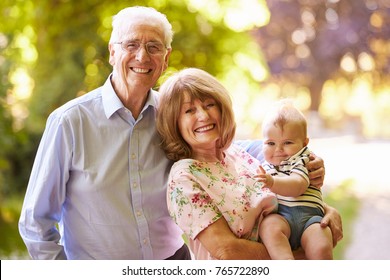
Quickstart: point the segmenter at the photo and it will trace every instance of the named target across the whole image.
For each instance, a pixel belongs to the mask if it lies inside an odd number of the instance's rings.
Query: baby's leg
[[[259,233],[262,242],[266,247],[271,259],[275,260],[277,259],[281,260],[286,259],[294,259],[289,242],[290,230],[288,222],[281,215],[277,214],[270,214],[264,218],[264,219],[261,223]]]
[[[333,259],[333,244],[331,231],[329,227],[323,228],[321,227],[320,223],[315,223],[311,225],[303,232],[301,240],[301,244],[305,252],[307,259],[312,260],[329,260]]]

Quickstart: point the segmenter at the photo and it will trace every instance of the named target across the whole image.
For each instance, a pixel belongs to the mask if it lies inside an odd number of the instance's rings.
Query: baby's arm
[[[305,178],[298,174],[292,173],[288,176],[284,177],[276,176],[272,176],[266,173],[263,167],[259,166],[258,173],[256,176],[260,182],[264,183],[264,187],[269,188],[273,192],[280,195],[285,196],[294,197],[302,195],[306,190],[309,184]]]

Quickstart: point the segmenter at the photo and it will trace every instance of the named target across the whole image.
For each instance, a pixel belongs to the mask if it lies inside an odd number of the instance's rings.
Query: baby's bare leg
[[[271,259],[277,260],[290,259],[294,259],[289,242],[290,228],[288,223],[281,215],[277,214],[271,214],[264,218],[264,219],[261,223],[259,234],[261,239],[263,243],[266,247]]]
[[[314,223],[307,228],[304,232],[301,238],[301,244],[305,252],[307,259],[316,260],[329,260],[333,259],[333,244],[331,231],[329,227],[322,228],[319,223]]]

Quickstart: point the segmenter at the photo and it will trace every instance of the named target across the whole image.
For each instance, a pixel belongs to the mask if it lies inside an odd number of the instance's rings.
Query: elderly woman
[[[227,91],[213,76],[200,69],[190,68],[181,71],[168,78],[159,89],[161,95],[157,118],[157,129],[162,138],[162,146],[168,158],[174,161],[168,180],[167,201],[169,211],[173,219],[189,238],[189,245],[196,259],[269,259],[269,255],[263,244],[258,241],[258,227],[263,217],[276,210],[277,206],[275,195],[262,187],[255,177],[260,162],[238,146],[232,143],[236,127],[231,100]]]

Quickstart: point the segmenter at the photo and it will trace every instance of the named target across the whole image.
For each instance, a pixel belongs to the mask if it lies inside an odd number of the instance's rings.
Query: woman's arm
[[[200,241],[205,248],[214,258],[224,260],[256,260],[269,260],[270,257],[265,247],[262,243],[239,238],[232,233],[225,219],[221,218],[212,224],[199,233],[196,238]]]

